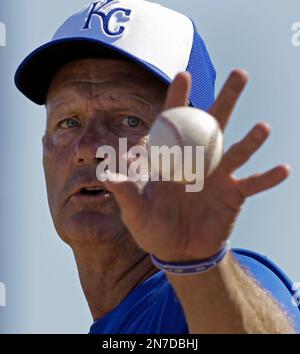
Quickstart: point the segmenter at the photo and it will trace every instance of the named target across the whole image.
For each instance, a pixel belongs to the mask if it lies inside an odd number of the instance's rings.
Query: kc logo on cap
[[[119,24],[130,21],[130,16],[133,10],[123,8],[121,7],[117,7],[112,9],[108,9],[108,5],[112,4],[116,4],[120,1],[112,0],[102,0],[100,1],[93,2],[89,11],[84,25],[83,30],[91,29],[91,23],[93,16],[97,16],[101,20],[102,24],[103,31],[106,35],[114,37],[119,36],[123,34],[125,30],[125,26]],[[115,30],[112,30],[113,24],[115,24]]]
[[[208,110],[214,101],[215,71],[204,43],[193,22],[189,17],[149,0],[94,0],[68,17],[56,31],[51,40],[40,46],[27,56],[20,65],[15,76],[15,82],[20,91],[37,104],[45,104],[45,98],[52,78],[58,69],[67,63],[82,58],[95,57],[104,58],[113,56],[136,63],[168,85],[172,82],[178,72],[189,71],[193,78],[192,90],[189,98],[192,105],[203,110]]]

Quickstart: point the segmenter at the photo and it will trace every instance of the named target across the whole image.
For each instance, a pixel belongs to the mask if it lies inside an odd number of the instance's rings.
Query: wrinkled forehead
[[[115,59],[91,59],[78,60],[64,65],[54,76],[48,91],[47,102],[60,96],[65,94],[71,90],[75,90],[82,93],[84,89],[90,90],[91,86],[96,87],[102,87],[103,85],[112,86],[125,89],[128,88],[134,89],[140,93],[148,94],[155,97],[159,100],[163,98],[167,90],[167,86],[144,69],[133,63],[125,60]]]

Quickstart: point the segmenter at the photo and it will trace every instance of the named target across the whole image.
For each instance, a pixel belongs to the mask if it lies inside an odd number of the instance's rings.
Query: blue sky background
[[[30,51],[49,39],[64,19],[87,2],[80,0],[6,0],[0,2],[0,22],[5,23],[7,30],[7,46],[0,49],[0,112],[1,116],[0,145],[1,172],[0,217],[0,281],[7,285],[7,306],[0,308],[0,333],[87,333],[92,320],[80,286],[74,259],[71,250],[59,240],[53,227],[48,208],[42,166],[41,139],[45,124],[45,109],[28,102],[14,87],[13,76],[18,64]],[[272,127],[272,136],[263,148],[238,174],[242,176],[271,168],[275,164],[284,162],[292,165],[292,176],[280,187],[250,199],[244,208],[233,234],[233,246],[249,248],[266,254],[283,268],[293,280],[300,281],[299,201],[300,197],[299,179],[300,123],[300,47],[292,47],[292,23],[300,21],[300,0],[277,1],[269,0],[225,0],[159,0],[158,2],[192,17],[205,40],[218,74],[217,87],[218,92],[231,69],[240,66],[249,72],[252,79],[237,108],[225,136],[227,147],[245,134],[258,121],[268,121]]]

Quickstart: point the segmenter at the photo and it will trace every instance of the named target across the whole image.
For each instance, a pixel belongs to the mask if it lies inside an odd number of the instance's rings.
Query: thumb
[[[137,222],[137,220],[141,218],[141,216],[146,208],[146,200],[140,192],[137,186],[133,181],[129,180],[127,176],[123,174],[111,173],[113,172],[106,172],[108,180],[103,181],[105,188],[113,194],[120,208],[122,213],[122,217],[129,228],[132,222]]]

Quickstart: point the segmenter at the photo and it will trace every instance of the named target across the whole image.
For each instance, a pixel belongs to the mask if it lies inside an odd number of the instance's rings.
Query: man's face
[[[43,139],[44,157],[44,166],[50,210],[57,230],[62,239],[71,245],[78,243],[111,241],[123,235],[125,228],[121,220],[119,209],[112,195],[103,190],[103,185],[96,179],[96,168],[100,161],[96,156],[96,152],[99,147],[105,145],[112,146],[118,153],[119,138],[128,138],[128,149],[135,145],[145,145],[149,129],[158,113],[162,110],[167,88],[146,71],[133,63],[121,60],[103,59],[84,59],[66,65],[58,71],[53,79],[48,92],[46,107],[47,111],[47,125],[45,135]]]

